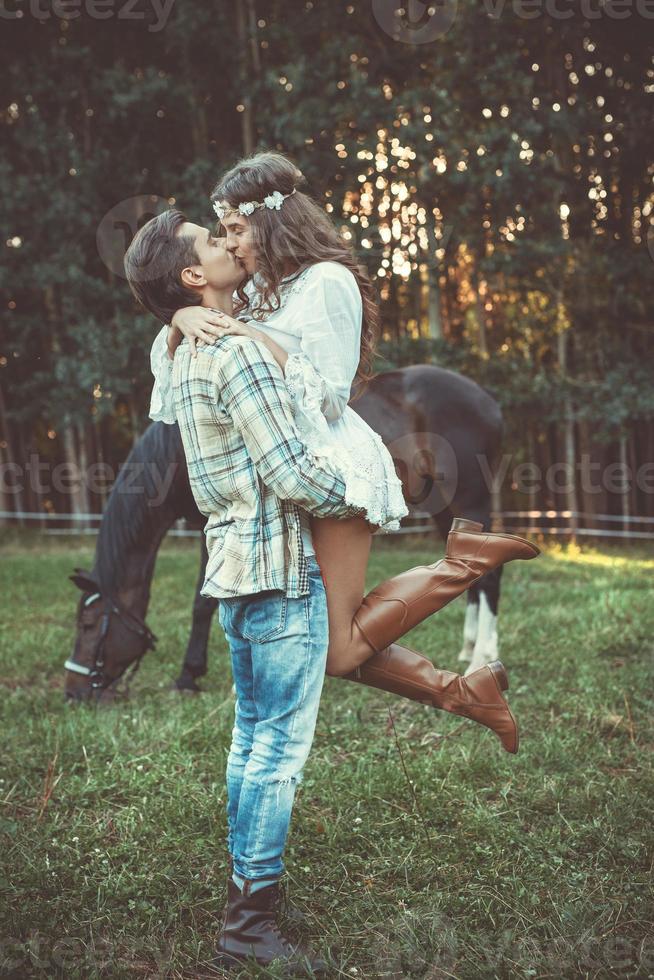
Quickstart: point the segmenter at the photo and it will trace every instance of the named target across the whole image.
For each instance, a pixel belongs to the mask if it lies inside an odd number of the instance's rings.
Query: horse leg
[[[499,566],[476,581],[467,591],[467,603],[463,631],[463,644],[458,656],[458,662],[469,664],[465,672],[464,676],[498,658],[497,616],[500,588],[500,583],[503,567]],[[490,530],[490,500],[485,500],[475,503],[459,500],[454,515],[449,507],[434,518],[441,535],[445,537],[449,528],[453,516],[460,516],[481,522],[485,530]]]
[[[503,567],[499,566],[479,579],[475,586],[478,591],[478,602],[477,627],[470,663],[465,672],[464,676],[499,658],[497,622],[501,578]]]
[[[191,632],[181,672],[175,683],[175,687],[180,691],[197,692],[202,690],[196,683],[196,679],[206,674],[207,670],[207,649],[212,617],[219,603],[218,599],[202,596],[200,591],[203,585],[208,557],[204,532],[201,536],[201,560],[194,601]]]
[[[468,591],[467,596],[467,602],[463,632],[463,644],[458,657],[458,662],[470,663],[473,657],[473,653],[478,631],[479,609],[479,590],[478,583],[474,583]]]

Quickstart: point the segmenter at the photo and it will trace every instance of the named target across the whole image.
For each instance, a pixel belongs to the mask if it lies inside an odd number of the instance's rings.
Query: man
[[[277,930],[274,917],[282,859],[295,792],[313,737],[329,641],[329,625],[324,584],[312,545],[307,513],[344,518],[364,513],[344,504],[345,485],[336,473],[313,465],[297,435],[276,342],[249,324],[237,324],[237,333],[221,334],[216,344],[192,353],[187,340],[176,350],[172,375],[174,414],[180,426],[191,485],[198,507],[209,517],[205,530],[209,555],[203,594],[220,597],[220,621],[229,641],[237,698],[235,721],[227,767],[229,847],[233,860],[225,925],[219,943],[220,965],[239,962],[251,951],[262,965],[277,957],[296,962],[300,952]],[[444,559],[433,565],[419,566],[386,581],[365,597],[357,615],[369,655],[364,664],[345,678],[466,716],[495,731],[507,752],[518,751],[517,725],[501,693],[507,686],[505,670],[498,660],[466,677],[435,668],[429,659],[393,641],[449,601],[485,572],[510,559],[535,557],[539,549],[515,535],[483,533],[482,525],[459,518],[453,522]],[[172,210],[152,220],[137,234],[124,260],[130,284],[139,301],[165,323],[183,306],[202,305],[231,315],[233,293],[245,272],[221,240]]]
[[[219,619],[228,637],[237,697],[232,742],[227,764],[229,847],[234,869],[228,884],[227,920],[218,944],[217,966],[235,965],[252,953],[261,965],[279,958],[291,963],[309,963],[315,973],[327,967],[281,933],[275,920],[284,850],[296,788],[312,743],[324,677],[329,637],[325,590],[307,524],[301,520],[300,509],[322,516],[350,517],[363,512],[344,503],[345,486],[340,477],[312,464],[296,434],[291,403],[282,373],[262,334],[249,336],[224,335],[215,345],[200,347],[193,357],[186,340],[175,351],[173,378],[176,414],[185,450],[190,482],[199,509],[209,517],[205,530],[209,555],[203,594],[220,597]],[[245,276],[242,268],[223,242],[173,209],[149,221],[135,237],[125,257],[126,276],[137,299],[161,321],[169,322],[176,308],[194,303],[232,314],[232,293]]]

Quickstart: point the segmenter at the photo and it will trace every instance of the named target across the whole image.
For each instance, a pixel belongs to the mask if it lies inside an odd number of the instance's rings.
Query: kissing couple
[[[328,964],[288,937],[278,924],[279,885],[294,798],[312,744],[325,674],[378,689],[460,715],[492,730],[509,753],[518,752],[518,726],[502,692],[508,688],[507,672],[498,660],[465,676],[435,667],[427,657],[395,641],[507,560],[536,558],[540,549],[518,535],[490,533],[480,523],[455,517],[448,536],[445,557],[433,564],[410,568],[363,595],[372,535],[396,530],[408,511],[391,455],[375,431],[348,404],[353,383],[369,382],[379,319],[372,283],[322,208],[306,193],[303,173],[282,153],[263,152],[239,162],[219,180],[210,198],[219,223],[210,229],[192,223],[178,210],[169,210],[147,222],[135,236],[125,256],[126,275],[136,299],[163,324],[150,355],[155,380],[150,417],[180,427],[192,493],[206,520],[208,560],[202,594],[219,599],[218,618],[228,640],[236,696],[234,726],[226,770],[229,867],[224,923],[217,942],[216,967],[239,968],[250,957],[263,966],[274,960],[324,973]]]

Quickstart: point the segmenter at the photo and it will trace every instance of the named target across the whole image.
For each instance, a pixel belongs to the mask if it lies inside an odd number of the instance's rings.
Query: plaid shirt
[[[325,464],[313,464],[296,432],[291,399],[282,370],[265,344],[242,335],[227,335],[211,346],[198,348],[197,358],[192,358],[187,340],[181,343],[175,353],[172,377],[175,411],[184,447],[191,488],[199,510],[209,517],[205,529],[209,557],[202,595],[220,598],[244,595],[273,589],[295,598],[309,594],[307,568],[301,536],[299,508],[319,516],[349,517],[366,513],[362,508],[344,504],[345,482]]]

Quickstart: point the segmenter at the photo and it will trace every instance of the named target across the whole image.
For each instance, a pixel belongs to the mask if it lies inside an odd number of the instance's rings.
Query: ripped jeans
[[[246,880],[279,878],[284,871],[283,856],[296,789],[312,744],[324,679],[329,640],[327,602],[320,567],[314,555],[307,555],[310,595],[291,599],[279,590],[219,600],[219,620],[229,642],[236,696],[235,719],[226,771],[227,795],[228,845],[236,874]]]

